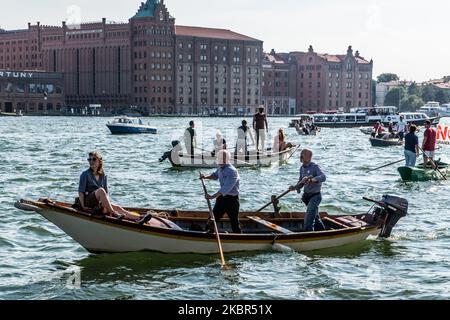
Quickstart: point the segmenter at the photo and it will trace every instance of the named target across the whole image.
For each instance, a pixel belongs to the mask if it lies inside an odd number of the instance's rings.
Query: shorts
[[[84,203],[85,207],[91,208],[91,209],[100,207],[100,204],[95,195],[95,190],[85,197],[85,199]]]
[[[433,159],[435,155],[435,151],[424,151],[424,157],[425,157]]]

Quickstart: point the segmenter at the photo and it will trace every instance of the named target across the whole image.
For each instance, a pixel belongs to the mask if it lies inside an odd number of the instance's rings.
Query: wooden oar
[[[210,200],[208,199],[207,198],[207,194],[208,194],[204,180],[205,179],[201,179],[203,187],[205,198],[207,201],[211,221],[213,222],[219,251],[220,256],[221,260],[221,266],[223,267],[226,265],[222,247],[219,234],[218,229],[213,212]],[[200,176],[202,176],[202,172],[199,172]]]
[[[446,176],[441,172],[438,166],[433,160],[434,159],[430,158],[427,157],[431,162],[433,166],[435,166],[436,169],[444,179],[444,180],[448,180]],[[419,146],[419,150],[424,154],[425,154],[424,150],[420,147]]]
[[[284,193],[279,196],[275,198],[275,200],[268,203],[262,207],[258,210],[255,212],[260,212],[269,206],[275,201],[276,201],[280,199],[292,191],[288,190],[284,192]]]
[[[405,161],[404,157],[403,159],[387,164],[374,169],[369,170],[366,172],[370,172],[378,170],[392,165],[399,163],[403,161]]]

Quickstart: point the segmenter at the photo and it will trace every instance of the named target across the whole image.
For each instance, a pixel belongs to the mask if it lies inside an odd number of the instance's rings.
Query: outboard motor
[[[407,215],[408,207],[408,202],[406,199],[395,196],[387,195],[383,195],[382,201],[385,205],[385,209],[388,216],[385,223],[379,236],[383,238],[387,238],[390,237],[392,230],[399,220]]]
[[[169,158],[173,149],[174,148],[180,144],[180,141],[176,140],[175,140],[171,142],[172,148],[172,150],[165,152],[161,158],[160,157],[159,162],[162,162],[168,158]]]

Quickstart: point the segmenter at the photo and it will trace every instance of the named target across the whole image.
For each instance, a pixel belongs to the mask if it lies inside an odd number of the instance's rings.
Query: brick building
[[[0,70],[37,71],[64,73],[65,101],[68,107],[82,107],[92,104],[102,104],[102,112],[114,112],[124,107],[133,106],[144,114],[189,112],[212,111],[218,109],[232,112],[238,109],[254,111],[261,99],[262,42],[228,30],[175,26],[175,20],[168,11],[163,0],[147,0],[127,23],[112,23],[103,18],[101,22],[84,23],[79,26],[68,25],[64,22],[59,26],[32,25],[28,23],[28,29],[13,31],[0,30]]]
[[[290,103],[289,94],[289,74],[290,70],[289,61],[289,54],[276,53],[274,49],[271,52],[264,55],[263,68],[263,89],[262,105],[264,105],[268,114],[295,114],[295,104]]]
[[[290,98],[296,101],[296,113],[317,112],[322,112],[330,110],[337,110],[342,109],[347,112],[353,107],[372,107],[372,79],[373,61],[368,61],[361,56],[357,50],[354,54],[351,46],[347,49],[347,54],[343,55],[336,55],[315,53],[311,45],[308,52],[291,52],[289,55],[290,73],[289,83],[290,91],[289,89]]]

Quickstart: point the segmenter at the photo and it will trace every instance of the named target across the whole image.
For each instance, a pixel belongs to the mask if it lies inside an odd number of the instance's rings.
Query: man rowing
[[[426,119],[425,126],[426,129],[424,133],[424,137],[422,145],[424,162],[423,166],[425,170],[430,161],[434,170],[435,168],[436,170],[436,166],[433,160],[435,155],[436,145],[436,130],[431,127],[431,121]]]
[[[240,208],[239,197],[239,186],[240,178],[237,169],[230,163],[231,159],[231,154],[226,150],[220,150],[217,154],[217,163],[219,168],[212,174],[208,176],[200,175],[200,179],[219,180],[221,188],[215,194],[211,195],[207,194],[206,198],[210,200],[216,199],[216,201],[213,212],[216,223],[218,223],[226,212],[229,217],[233,233],[241,233],[241,229],[239,225],[239,219],[238,217]]]
[[[308,149],[304,149],[301,153],[300,158],[302,165],[300,169],[300,175],[299,180],[296,185],[289,187],[290,192],[297,190],[299,194],[303,188],[303,193],[302,200],[307,207],[307,209],[304,220],[304,232],[325,230],[325,226],[320,218],[319,211],[319,206],[322,200],[321,191],[322,183],[326,181],[326,177],[319,166],[311,161],[313,155],[312,151]]]

